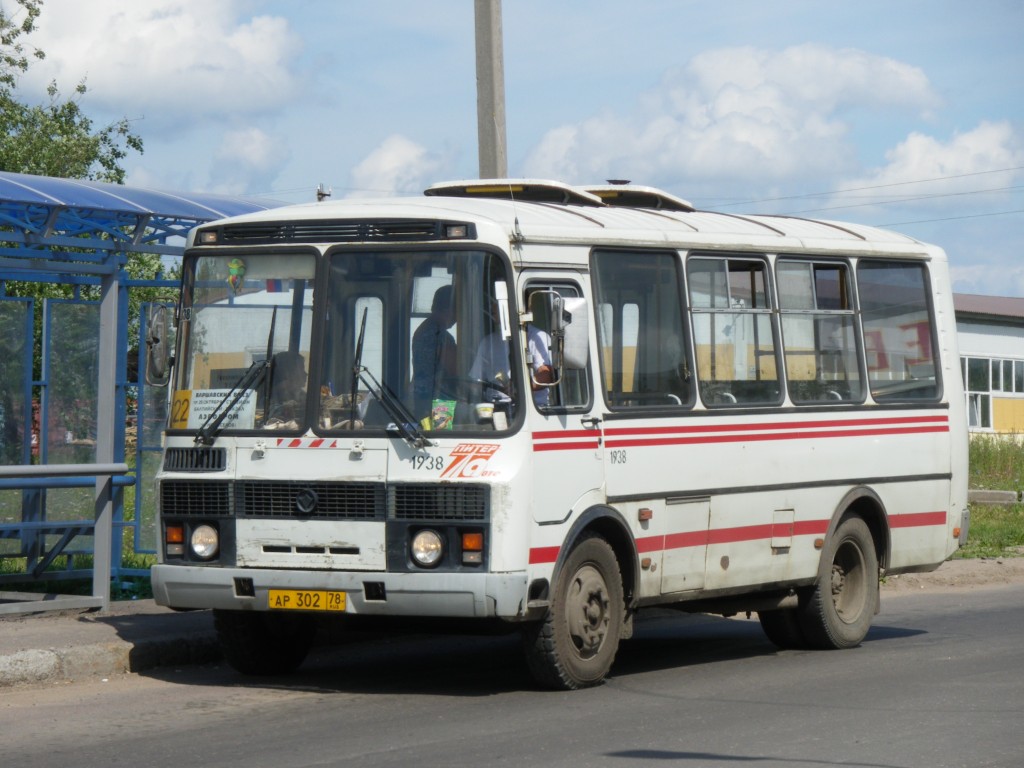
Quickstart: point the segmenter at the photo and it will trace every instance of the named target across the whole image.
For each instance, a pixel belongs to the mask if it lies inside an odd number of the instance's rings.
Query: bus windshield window
[[[514,337],[518,329],[512,318],[510,279],[501,258],[481,251],[360,252],[339,250],[329,256],[327,306],[323,339],[319,415],[321,430],[383,429],[402,420],[424,430],[442,431],[453,430],[490,431],[509,428],[522,401]]]
[[[297,429],[302,426],[308,370],[315,262],[313,255],[281,255],[203,256],[186,264],[182,322],[183,354],[177,389],[188,394],[189,407],[174,415],[171,427],[199,429],[215,410],[234,401],[231,411],[221,425],[225,429]],[[235,401],[236,387],[245,391]]]

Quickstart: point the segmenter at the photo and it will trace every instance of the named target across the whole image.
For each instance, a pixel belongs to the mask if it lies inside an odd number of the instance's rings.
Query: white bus
[[[302,664],[320,619],[397,616],[482,620],[521,630],[530,670],[542,685],[571,690],[604,680],[637,612],[652,605],[709,613],[757,612],[768,638],[782,648],[846,648],[862,642],[879,607],[879,575],[936,569],[967,538],[967,430],[947,260],[942,250],[885,230],[835,222],[703,212],[659,190],[633,186],[579,188],[553,182],[504,180],[437,184],[419,198],[317,202],[204,224],[189,235],[169,390],[173,405],[159,482],[159,561],[152,571],[154,595],[161,606],[212,609],[226,659],[243,674],[285,673]]]

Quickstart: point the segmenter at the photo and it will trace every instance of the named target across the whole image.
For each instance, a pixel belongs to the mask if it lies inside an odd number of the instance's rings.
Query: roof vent
[[[595,185],[583,187],[585,191],[598,197],[607,205],[615,207],[624,207],[673,211],[692,212],[696,209],[689,201],[676,197],[658,189],[650,187],[629,185],[612,180],[608,185]]]
[[[552,203],[566,205],[604,206],[602,199],[586,190],[555,181],[528,179],[484,179],[478,180],[444,182],[433,185],[423,192],[428,196],[438,196],[501,199],[525,202]]]

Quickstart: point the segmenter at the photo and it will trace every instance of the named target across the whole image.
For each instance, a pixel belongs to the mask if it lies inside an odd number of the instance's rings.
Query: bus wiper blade
[[[196,445],[212,446],[220,429],[221,425],[249,390],[255,386],[270,364],[270,360],[258,360],[253,362],[213,410],[200,427],[194,441]]]
[[[393,426],[395,431],[412,447],[417,449],[429,446],[431,442],[417,424],[415,418],[400,400],[386,387],[379,382],[367,369],[363,369],[359,375],[360,380],[366,385],[372,396],[376,398],[393,421],[388,430]]]

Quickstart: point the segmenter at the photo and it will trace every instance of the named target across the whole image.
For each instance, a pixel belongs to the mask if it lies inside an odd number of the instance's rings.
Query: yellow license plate
[[[268,605],[271,610],[331,611],[336,612],[344,612],[346,608],[346,593],[341,591],[287,590],[270,589]]]

